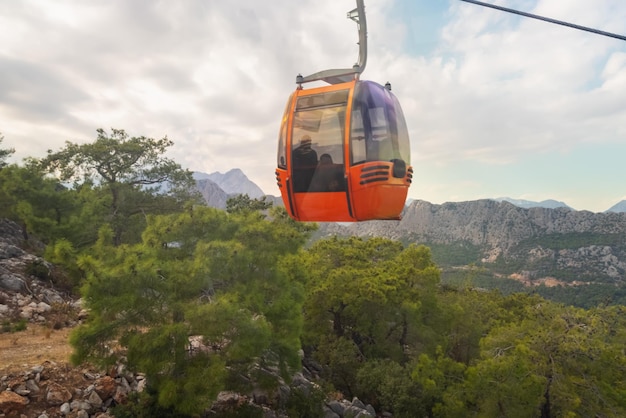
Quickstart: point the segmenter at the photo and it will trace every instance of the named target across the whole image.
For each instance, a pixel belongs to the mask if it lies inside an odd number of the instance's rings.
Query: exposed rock
[[[139,389],[147,383],[144,374],[132,374],[123,367],[110,368],[109,375],[100,375],[92,370],[70,368],[66,365],[60,366],[50,361],[21,372],[0,377],[0,392],[5,398],[5,409],[12,411],[19,407],[26,416],[65,416],[74,418],[82,416],[88,418],[107,417],[112,406],[126,403],[130,393]],[[268,395],[260,396],[258,391],[255,400],[255,392],[244,394],[232,392],[220,392],[210,410],[216,413],[233,413],[243,406],[258,410],[266,417],[284,417],[276,408],[280,405],[285,405],[291,392],[280,387],[277,393],[280,399]],[[324,405],[324,416],[329,418],[358,417],[364,418],[377,416],[371,405],[365,405],[356,397],[351,402],[344,400],[333,400]],[[296,373],[291,380],[291,387],[306,391],[318,387],[316,383],[305,378],[303,373]],[[118,370],[123,371],[123,376],[117,374]],[[26,407],[33,408],[24,413]],[[33,411],[38,411],[36,415],[32,415]]]
[[[43,288],[41,290],[39,298],[48,304],[52,305],[53,304],[61,304],[69,302],[64,298],[57,292],[53,289]]]
[[[0,267],[0,289],[3,289],[16,292],[23,292],[27,289],[25,281],[18,276],[11,273],[5,270]]]
[[[55,307],[64,307],[63,311],[69,314],[68,317],[75,317],[77,321],[82,318],[79,313],[81,307],[73,305],[74,301],[67,295],[55,288],[49,280],[44,281],[27,273],[32,266],[49,270],[53,270],[53,266],[40,257],[35,256],[24,249],[41,251],[44,247],[42,243],[32,238],[25,240],[20,227],[13,222],[0,218],[0,302],[0,318],[21,318],[34,323],[44,323],[54,313]],[[52,324],[58,326],[68,326],[75,325],[75,323]],[[20,248],[23,244],[24,248]]]
[[[70,406],[72,411],[86,411],[84,412],[90,411],[94,408],[92,406],[88,401],[84,400],[76,400],[71,402]]]
[[[29,393],[36,394],[40,392],[41,391],[38,385],[37,384],[36,380],[31,378],[26,381],[25,386]]]
[[[346,407],[343,403],[335,400],[332,400],[326,404],[331,410],[339,416],[343,416],[345,411]]]
[[[503,261],[525,266],[536,266],[531,278],[553,275],[559,272],[591,282],[626,282],[626,222],[626,213],[594,213],[586,211],[576,211],[566,207],[550,208],[536,207],[522,208],[505,201],[482,200],[438,205],[418,200],[412,202],[406,209],[400,221],[373,221],[350,224],[322,224],[318,236],[332,235],[370,237],[381,237],[419,244],[453,246],[457,248],[471,248],[480,255],[470,262],[490,264]],[[449,259],[449,265],[463,265]]]
[[[15,245],[4,243],[6,244],[1,247],[0,248],[0,259],[4,259],[17,258],[22,257],[25,253],[24,251]]]
[[[359,409],[365,409],[366,407],[364,403],[357,398],[353,398],[352,405],[353,406],[357,407]]]
[[[324,418],[341,418],[341,416],[333,411],[327,408],[325,408],[324,411]]]
[[[104,376],[98,379],[97,379],[94,385],[94,389],[95,391],[101,399],[108,399],[114,396],[117,388],[117,384],[115,380],[110,376]]]
[[[491,200],[482,200],[466,202],[448,203],[437,205],[416,199],[405,211],[400,221],[371,221],[345,225],[329,224],[325,226],[328,231],[361,236],[381,236],[389,238],[404,238],[411,236],[419,240],[440,243],[466,241],[476,245],[484,245],[506,249],[527,238],[553,233],[588,232],[609,234],[626,233],[626,214],[614,213],[593,213],[586,211],[574,211],[567,208],[552,209],[539,207],[527,209],[518,207],[506,202],[498,202]]]
[[[241,194],[246,194],[251,198],[259,198],[263,197],[264,193],[257,185],[250,181],[244,173],[239,169],[232,169],[222,175],[222,173],[216,172],[206,175],[207,178],[216,184],[225,192],[230,195]],[[195,176],[199,176],[197,172]]]
[[[146,381],[143,379],[141,380],[139,380],[136,385],[136,389],[135,389],[138,393],[142,393],[145,389],[146,385]]]
[[[95,392],[91,392],[88,398],[88,401],[91,406],[96,409],[100,409],[102,406],[103,402],[102,398],[98,395],[98,393],[94,391]]]
[[[76,414],[76,418],[89,418],[89,413],[85,410],[84,409],[80,409]]]
[[[212,181],[208,179],[196,180],[196,187],[207,205],[208,206],[220,209],[225,209],[228,198],[228,194],[221,189],[217,184]]]
[[[123,385],[116,387],[116,391],[114,395],[113,396],[113,400],[114,400],[116,404],[125,404],[128,399],[128,395],[130,392],[130,388],[126,382],[126,386]]]
[[[43,413],[53,417],[61,415],[75,418],[79,416],[88,417],[108,417],[107,412],[112,406],[125,403],[133,387],[138,388],[138,382],[145,382],[145,376],[126,372],[124,376],[119,376],[115,378],[109,375],[102,376],[92,370],[86,370],[78,368],[71,368],[66,365],[60,366],[49,361],[41,365],[36,366],[22,372],[0,376],[0,394],[10,394],[10,398],[31,409],[21,411],[27,416],[40,416],[42,409],[47,409]],[[13,404],[7,403],[6,409]],[[36,410],[38,415],[32,415]]]
[[[29,401],[26,397],[22,396],[10,391],[4,391],[0,393],[0,413],[1,413],[8,417],[15,416],[19,417],[26,407]]]
[[[219,393],[216,400],[213,404],[211,409],[213,412],[218,414],[228,412],[232,412],[242,407],[244,404],[249,403],[249,400],[245,397],[238,393],[225,391]]]
[[[71,400],[72,396],[71,392],[61,385],[54,382],[50,382],[47,387],[46,400],[49,405],[55,406],[59,406]]]

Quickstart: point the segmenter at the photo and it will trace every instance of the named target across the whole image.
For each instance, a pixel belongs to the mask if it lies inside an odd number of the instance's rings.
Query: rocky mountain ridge
[[[520,278],[524,284],[549,283],[564,284],[597,283],[626,284],[626,212],[621,212],[621,206],[616,205],[609,211],[598,213],[574,210],[562,202],[551,200],[536,202],[505,198],[460,202],[450,202],[439,205],[420,200],[410,200],[400,221],[375,221],[341,224],[321,224],[316,239],[331,235],[368,237],[377,236],[398,240],[407,243],[420,243],[431,247],[436,261],[445,268],[479,264],[497,276]],[[219,196],[220,204],[207,204],[223,209],[229,195],[217,188],[207,188],[207,183],[199,183],[204,189],[205,200],[209,202]],[[240,170],[232,170],[231,178],[239,178],[243,185],[249,181]],[[243,193],[245,189],[236,190],[236,182],[230,182],[229,191]],[[282,204],[279,198],[269,196],[276,205]]]
[[[194,171],[193,175],[199,190],[209,206],[219,208],[225,208],[228,197],[233,195],[246,194],[250,197],[257,199],[264,196],[264,192],[239,169],[232,169],[225,173],[215,172],[208,174]]]
[[[514,199],[507,197],[499,197],[501,198],[491,199],[499,202],[503,201],[507,201],[519,207],[526,208],[538,207],[549,208],[555,209],[553,208],[563,207],[567,208],[572,209],[572,208],[563,202],[550,199],[544,200],[539,202],[531,201],[523,199]]]
[[[554,234],[581,233],[614,234],[626,233],[626,213],[594,213],[587,211],[577,211],[561,207],[553,209],[540,207],[522,208],[505,201],[499,202],[486,199],[475,201],[435,204],[419,200],[412,202],[405,210],[400,221],[373,221],[352,224],[340,227],[349,230],[358,235],[373,235],[401,239],[407,235],[426,241],[438,243],[448,243],[456,241],[466,241],[476,245],[501,248],[505,251],[523,240],[543,235]]]
[[[194,172],[193,176],[197,183],[198,187],[205,198],[209,206],[221,208],[225,208],[226,199],[230,196],[241,194],[247,194],[249,197],[258,199],[264,196],[280,204],[280,197],[265,194],[260,187],[250,180],[241,169],[236,168],[230,170],[225,173],[215,172],[209,174],[200,172]],[[551,209],[564,208],[576,211],[564,202],[552,199],[548,199],[541,201],[532,201],[524,199],[518,199],[507,197],[497,197],[499,198],[485,199],[500,202],[505,201],[522,208],[547,208]],[[626,212],[626,200],[622,200],[603,212]],[[407,199],[407,207],[414,201],[418,200],[411,198]]]
[[[406,243],[421,243],[439,249],[440,253],[437,261],[443,265],[456,266],[476,263],[495,269],[501,273],[530,275],[538,279],[550,276],[564,277],[569,283],[574,281],[626,283],[626,213],[594,213],[587,211],[577,211],[562,207],[554,209],[537,207],[525,209],[504,201],[485,200],[451,203],[438,205],[423,201],[414,201],[406,208],[400,221],[374,221],[350,224],[324,224],[321,228],[320,235],[334,235],[371,237],[376,236],[399,240]]]
[[[626,200],[622,200],[605,211],[606,212],[626,212]]]

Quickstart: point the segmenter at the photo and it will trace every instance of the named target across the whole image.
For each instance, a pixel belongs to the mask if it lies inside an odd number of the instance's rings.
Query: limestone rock
[[[114,396],[116,392],[117,384],[115,380],[110,376],[104,376],[97,379],[94,384],[94,389],[100,398],[104,400],[108,399]]]
[[[63,386],[59,384],[54,382],[50,382],[47,387],[47,391],[46,398],[47,403],[52,406],[59,406],[71,400],[72,396],[71,392]]]
[[[27,398],[10,391],[2,391],[0,394],[0,412],[6,416],[19,416],[24,410],[26,406],[29,402]]]
[[[95,409],[100,409],[103,403],[103,402],[102,398],[98,395],[98,393],[94,391],[95,392],[91,392],[88,398],[88,401],[91,406]]]
[[[520,265],[532,265],[555,266],[548,271],[533,272],[530,279],[536,279],[564,272],[572,276],[591,278],[597,283],[626,282],[626,244],[616,237],[626,236],[626,213],[594,213],[587,211],[576,211],[566,207],[550,208],[538,207],[522,208],[505,201],[500,202],[485,199],[466,202],[449,202],[440,205],[418,200],[412,202],[405,210],[400,221],[372,221],[349,224],[322,224],[318,233],[322,237],[331,235],[369,237],[381,237],[430,246],[439,245],[465,249],[478,254],[474,260],[464,260],[459,266],[470,262],[491,264],[499,260]],[[598,241],[603,241],[608,244],[599,245]],[[451,265],[455,265],[453,260],[448,260]]]

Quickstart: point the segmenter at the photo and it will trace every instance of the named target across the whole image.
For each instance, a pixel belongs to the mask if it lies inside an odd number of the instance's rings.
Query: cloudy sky
[[[175,142],[169,155],[187,169],[209,173],[239,168],[268,194],[278,195],[274,173],[279,120],[298,73],[306,75],[323,69],[351,67],[358,57],[356,25],[345,17],[355,5],[354,0],[191,0],[181,1],[131,0],[86,1],[76,0],[0,0],[0,132],[4,137],[2,148],[15,147],[14,161],[30,156],[43,157],[47,149],[59,150],[66,141],[89,142],[96,138],[96,129],[124,129],[132,136],[167,137]],[[579,210],[603,211],[626,197],[626,42],[513,15],[455,0],[366,0],[369,49],[364,79],[391,83],[409,124],[415,174],[409,197],[437,203],[503,197],[533,200],[558,199]],[[626,3],[622,0],[483,0],[495,4],[620,34],[626,34]]]

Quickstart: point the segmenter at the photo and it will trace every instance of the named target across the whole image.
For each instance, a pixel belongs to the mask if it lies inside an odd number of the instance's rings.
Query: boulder
[[[4,272],[0,271],[0,288],[10,291],[17,292],[22,292],[26,291],[26,283],[19,277],[15,275],[5,271]]]
[[[113,397],[116,393],[117,385],[116,381],[112,377],[107,375],[97,379],[94,384],[94,390],[102,400],[106,400]]]
[[[4,414],[4,416],[10,417],[15,416],[19,417],[26,407],[29,402],[27,398],[10,391],[2,391],[0,394],[0,413]]]
[[[67,390],[64,386],[54,382],[50,382],[47,387],[46,400],[47,403],[52,406],[59,406],[71,400],[72,396],[71,392]]]
[[[102,398],[98,395],[98,393],[94,391],[95,392],[91,392],[88,398],[88,401],[91,405],[93,409],[97,410],[101,408],[103,403],[103,402]]]

